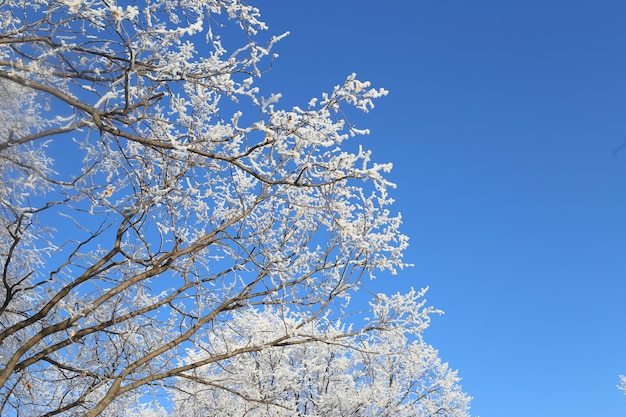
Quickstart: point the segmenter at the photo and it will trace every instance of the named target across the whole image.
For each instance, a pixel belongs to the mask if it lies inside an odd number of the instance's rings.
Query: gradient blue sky
[[[412,238],[407,260],[416,266],[394,279],[380,279],[371,286],[391,293],[429,285],[429,302],[447,313],[434,321],[426,337],[462,376],[464,389],[473,396],[472,415],[484,417],[614,417],[626,415],[626,397],[616,389],[619,373],[626,373],[626,150],[613,155],[626,138],[626,1],[501,1],[420,0],[383,2],[367,0],[276,0],[258,3],[272,33],[292,32],[276,49],[281,55],[264,81],[284,95],[283,104],[303,104],[353,73],[391,91],[367,117],[357,117],[358,127],[371,127],[372,135],[364,140],[378,161],[392,161],[396,167],[390,177],[398,183],[396,208],[404,214],[404,231]]]

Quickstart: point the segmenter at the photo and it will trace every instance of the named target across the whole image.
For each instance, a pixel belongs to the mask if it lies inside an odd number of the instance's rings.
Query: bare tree
[[[206,365],[223,363],[242,354],[320,339],[320,334],[307,334],[307,325],[323,316],[331,304],[345,303],[364,275],[401,268],[407,238],[399,232],[400,216],[390,213],[387,189],[393,185],[383,177],[391,165],[371,163],[368,151],[349,152],[340,148],[348,137],[368,133],[349,124],[342,110],[347,106],[367,111],[385,91],[351,77],[303,108],[278,109],[278,93],[263,97],[254,83],[274,57],[271,50],[280,37],[267,37],[258,10],[237,0],[115,2],[111,0],[4,1],[0,3],[0,182],[1,209],[0,251],[2,271],[0,290],[0,415],[14,416],[88,416],[149,415],[148,403],[175,379]],[[300,324],[274,337],[244,344],[207,346],[208,337],[231,322],[237,312],[271,304],[299,312]],[[334,341],[370,330],[396,328],[410,311],[391,307],[365,327],[327,336]],[[200,359],[181,361],[186,349],[202,346],[206,353]]]

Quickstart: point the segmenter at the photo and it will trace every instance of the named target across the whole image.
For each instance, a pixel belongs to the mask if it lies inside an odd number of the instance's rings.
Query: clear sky
[[[382,2],[367,0],[272,1],[258,3],[272,33],[292,32],[276,48],[280,54],[265,82],[284,94],[284,103],[305,105],[308,99],[341,82],[351,72],[391,91],[367,117],[357,117],[357,125],[373,130],[364,145],[374,150],[375,160],[394,162],[396,208],[404,214],[404,232],[412,238],[406,260],[416,265],[394,279],[379,279],[372,287],[390,293],[430,285],[429,302],[447,313],[435,321],[426,336],[450,365],[459,369],[464,389],[474,397],[472,415],[484,417],[614,417],[626,415],[626,397],[616,389],[618,374],[626,372],[626,148],[614,155],[626,138],[626,1],[493,0],[489,1],[415,0]]]

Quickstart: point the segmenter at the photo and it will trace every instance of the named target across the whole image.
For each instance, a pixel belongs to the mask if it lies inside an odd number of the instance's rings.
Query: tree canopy
[[[274,58],[272,47],[282,36],[264,36],[266,27],[257,8],[237,0],[171,1],[52,0],[44,1],[6,0],[0,4],[0,248],[2,272],[0,295],[0,414],[12,416],[153,416],[175,404],[180,415],[202,415],[206,395],[235,407],[227,415],[239,415],[262,403],[265,415],[324,415],[322,387],[332,382],[336,401],[345,401],[345,415],[466,415],[469,399],[459,389],[457,376],[436,358],[436,352],[419,337],[433,310],[419,302],[422,293],[375,297],[366,324],[350,326],[341,321],[361,280],[383,270],[393,274],[407,265],[401,260],[408,240],[400,231],[401,217],[390,210],[392,183],[384,177],[392,165],[371,162],[368,150],[349,150],[343,145],[349,138],[369,133],[348,122],[350,107],[366,112],[387,92],[353,76],[301,107],[279,108],[280,94],[264,94],[255,84]],[[386,392],[388,406],[373,402],[376,391]],[[298,376],[300,389],[285,378]],[[271,382],[274,365],[282,374]],[[189,411],[190,397],[197,407]]]

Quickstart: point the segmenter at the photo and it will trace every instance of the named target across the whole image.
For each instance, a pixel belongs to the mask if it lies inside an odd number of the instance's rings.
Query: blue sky
[[[355,116],[356,125],[373,130],[364,142],[378,161],[393,161],[396,207],[404,215],[404,232],[412,238],[406,259],[416,265],[393,279],[382,278],[371,285],[378,291],[393,292],[430,285],[429,302],[447,313],[434,321],[426,337],[462,376],[464,389],[473,396],[472,415],[486,417],[626,416],[626,397],[616,389],[619,374],[626,371],[626,149],[613,155],[626,138],[626,1],[472,1],[424,0],[385,2],[366,0],[319,0],[312,2],[277,0],[258,3],[273,34],[292,31],[276,48],[281,55],[263,81],[275,91],[283,92],[283,104],[302,104],[339,83],[351,72],[391,91],[367,117]]]

